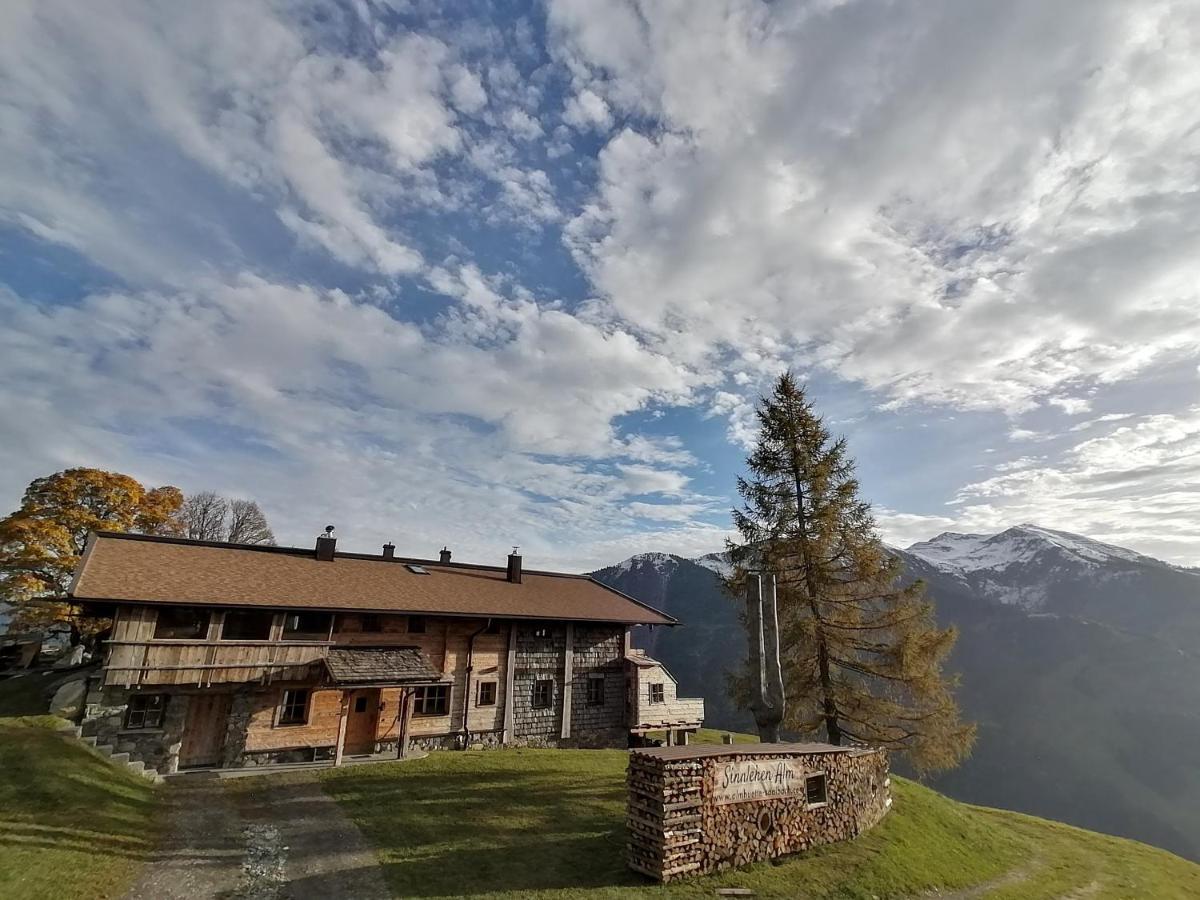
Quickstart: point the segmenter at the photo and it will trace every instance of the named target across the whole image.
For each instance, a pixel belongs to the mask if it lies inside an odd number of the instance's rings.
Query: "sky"
[[[903,546],[946,530],[992,532],[1024,521],[1085,534],[1181,564],[1200,565],[1200,4],[1101,0],[935,2],[690,0],[499,2],[74,2],[9,0],[0,12],[0,507],[15,508],[30,479],[77,464],[123,471],[145,482],[257,499],[283,543],[305,545],[332,523],[344,549],[430,556],[447,544],[461,560],[498,563],[517,544],[530,567],[588,570],[646,550],[696,555],[722,548],[759,397],[782,370],[794,370],[833,432],[845,436],[885,540]]]

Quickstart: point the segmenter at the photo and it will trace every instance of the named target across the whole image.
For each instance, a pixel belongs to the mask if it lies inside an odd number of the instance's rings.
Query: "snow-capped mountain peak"
[[[1048,555],[1063,557],[1065,561],[1090,566],[1118,563],[1164,564],[1130,550],[1071,533],[1054,530],[1031,524],[1021,524],[993,535],[946,532],[928,541],[918,542],[907,548],[907,552],[944,571],[964,574],[985,571],[1001,571],[1015,564],[1030,564]]]
[[[625,560],[610,567],[619,573],[628,572],[635,569],[651,568],[659,572],[668,574],[676,568],[681,558],[671,554],[659,552],[647,552],[629,557]]]
[[[691,559],[691,562],[714,572],[723,578],[727,578],[732,574],[733,568],[727,551],[719,551]]]

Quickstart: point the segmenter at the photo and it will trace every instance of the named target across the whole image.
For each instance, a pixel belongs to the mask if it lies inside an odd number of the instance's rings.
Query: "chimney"
[[[325,533],[317,537],[316,542],[316,559],[320,561],[333,561],[334,555],[336,544],[336,539],[333,534],[334,530],[334,526],[330,525],[325,527]]]
[[[394,558],[395,545],[390,542],[383,545],[383,558],[388,559]]]
[[[518,548],[514,547],[512,552],[507,559],[507,580],[511,583],[516,583],[518,584],[522,582],[522,557],[516,552]]]
[[[439,561],[443,564],[448,564],[451,560],[452,554],[445,545],[439,553]]]

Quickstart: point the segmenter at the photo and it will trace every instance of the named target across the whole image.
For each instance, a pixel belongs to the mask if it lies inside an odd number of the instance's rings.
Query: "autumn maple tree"
[[[176,486],[149,488],[127,475],[90,468],[74,468],[33,480],[25,492],[20,508],[0,521],[0,600],[15,606],[15,622],[22,627],[43,627],[58,623],[70,624],[73,641],[78,641],[81,631],[66,600],[66,592],[91,530],[150,533],[174,533],[179,529],[175,518],[184,498]]]

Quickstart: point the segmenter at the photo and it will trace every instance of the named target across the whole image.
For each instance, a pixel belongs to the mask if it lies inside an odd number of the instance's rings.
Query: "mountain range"
[[[956,625],[960,635],[947,669],[962,676],[959,697],[966,717],[979,724],[978,741],[968,762],[928,782],[959,800],[1022,811],[1152,843],[1200,861],[1200,573],[1075,534],[1023,524],[992,535],[946,533],[904,549],[889,548],[905,564],[906,578],[925,580],[940,623]],[[741,604],[726,593],[721,578],[729,563],[720,552],[694,559],[649,552],[593,573],[595,577],[682,620],[683,628],[654,629],[636,637],[638,644],[663,662],[679,681],[681,694],[706,698],[706,725],[731,730],[754,730],[752,717],[728,700],[726,678],[746,657],[746,640],[738,615]]]

